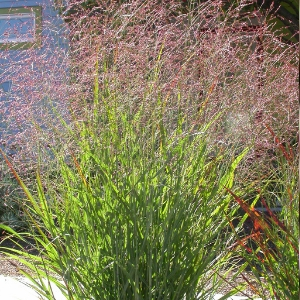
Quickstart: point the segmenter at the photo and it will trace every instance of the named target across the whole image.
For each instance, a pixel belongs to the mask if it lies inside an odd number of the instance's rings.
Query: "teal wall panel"
[[[54,105],[59,106],[65,100],[66,94],[66,87],[68,80],[68,31],[57,10],[55,10],[53,0],[0,0],[0,147],[2,140],[7,144],[16,140],[23,134],[28,134],[28,130],[32,125],[32,117],[39,121],[41,126],[46,126],[43,122],[43,114],[48,110],[47,106]],[[36,17],[34,39],[29,28],[33,27],[29,15],[31,11],[34,11]],[[18,32],[18,36],[13,33],[6,34],[7,28],[14,28]],[[27,17],[28,25],[23,27],[19,26]],[[4,32],[10,40],[3,40]],[[18,17],[10,17],[9,14],[14,14]],[[7,19],[10,24],[5,23]]]

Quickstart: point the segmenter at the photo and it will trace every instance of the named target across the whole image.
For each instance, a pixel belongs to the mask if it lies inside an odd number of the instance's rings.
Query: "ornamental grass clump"
[[[298,86],[298,57],[295,44],[288,45],[272,32],[271,27],[257,10],[247,11],[247,3],[236,3],[225,9],[219,1],[206,1],[185,10],[178,1],[121,1],[98,1],[94,7],[85,6],[83,2],[70,0],[62,10],[67,24],[70,43],[69,53],[53,63],[54,75],[60,66],[69,72],[53,89],[45,76],[45,88],[29,95],[30,103],[35,105],[45,96],[55,100],[50,108],[48,102],[41,123],[31,117],[25,118],[24,110],[12,105],[10,123],[24,129],[21,123],[14,123],[15,119],[25,120],[31,126],[16,136],[8,133],[8,138],[17,139],[20,149],[8,164],[27,195],[28,200],[19,203],[29,219],[28,233],[19,234],[4,226],[6,232],[12,232],[22,240],[24,235],[34,237],[40,256],[14,251],[30,259],[24,261],[36,274],[32,277],[40,293],[51,299],[51,290],[36,277],[46,277],[55,282],[70,299],[195,299],[208,297],[222,284],[221,280],[236,264],[236,255],[241,256],[230,246],[236,242],[240,225],[229,233],[230,226],[236,214],[239,201],[233,204],[225,187],[240,197],[246,195],[246,206],[256,190],[270,175],[270,152],[274,138],[262,124],[267,123],[287,141],[293,139],[297,130]],[[25,180],[28,170],[38,169],[37,179]],[[247,160],[240,164],[234,178],[234,171],[245,154]],[[28,53],[35,62],[36,51]],[[25,175],[19,176],[20,170],[24,170]],[[28,159],[30,168],[25,168]],[[55,106],[55,101],[63,107]]]
[[[217,275],[225,267],[226,247],[231,239],[224,240],[228,220],[224,216],[225,211],[230,215],[229,206],[230,198],[223,187],[232,188],[235,167],[245,154],[244,152],[234,159],[224,152],[216,153],[212,158],[211,150],[206,141],[206,131],[209,124],[196,134],[181,131],[181,116],[178,114],[178,124],[175,131],[166,130],[162,119],[154,113],[153,118],[141,124],[142,110],[132,116],[120,107],[116,108],[112,105],[98,111],[94,110],[90,119],[84,123],[76,122],[70,132],[77,147],[69,149],[68,156],[58,155],[59,167],[59,177],[48,181],[37,173],[37,195],[32,195],[7,160],[9,165],[26,193],[28,199],[24,207],[33,231],[23,234],[34,238],[39,255],[33,255],[17,250],[12,250],[11,257],[17,257],[36,274],[32,276],[21,270],[23,274],[32,279],[39,293],[52,300],[51,288],[37,278],[45,277],[56,283],[69,299],[205,299],[214,292],[221,283]],[[24,235],[3,226],[1,227],[22,239]],[[20,253],[26,258],[19,258]]]
[[[11,159],[19,173],[28,178],[26,184],[30,184],[32,170],[36,170],[38,158],[45,166],[52,158],[50,148],[61,148],[70,141],[65,139],[65,135],[55,116],[57,111],[71,123],[70,110],[78,119],[82,119],[83,112],[90,109],[94,100],[94,87],[96,82],[100,90],[108,89],[123,97],[118,99],[133,114],[142,106],[145,121],[149,118],[159,97],[165,98],[164,119],[166,127],[174,127],[176,123],[176,112],[179,108],[196,127],[210,122],[220,110],[224,112],[221,119],[210,127],[210,143],[223,147],[243,148],[255,145],[252,155],[253,161],[250,172],[247,164],[239,176],[250,181],[259,180],[252,168],[254,164],[268,172],[269,152],[272,139],[262,125],[265,121],[289,141],[294,138],[297,131],[298,107],[298,46],[296,42],[286,43],[273,26],[271,11],[261,11],[257,1],[191,1],[174,0],[170,1],[84,1],[71,0],[67,1],[54,1],[57,11],[51,6],[51,16],[43,16],[42,49],[32,48],[14,52],[7,50],[0,51],[0,68],[6,71],[0,73],[0,83],[13,82],[11,90],[0,103],[1,121],[1,145],[7,145],[5,150],[8,155],[13,152]],[[35,123],[44,129],[42,136]],[[157,65],[157,56],[162,57]],[[53,17],[60,12],[60,18]],[[197,111],[203,112],[197,116]]]

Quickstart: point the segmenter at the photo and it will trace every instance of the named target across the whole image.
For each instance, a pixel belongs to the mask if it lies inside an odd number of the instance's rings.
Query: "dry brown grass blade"
[[[71,152],[71,155],[77,170],[85,186],[89,188],[89,186],[84,175],[80,166],[74,154],[74,153]]]
[[[25,184],[24,183],[21,179],[17,172],[10,161],[9,160],[3,150],[0,147],[0,152],[2,155],[5,161],[11,172],[12,172],[18,183],[21,187],[26,195],[28,199],[32,201],[32,196],[29,191]]]
[[[214,89],[218,81],[218,77],[216,77],[209,89],[209,90],[204,102],[201,105],[201,106],[199,110],[199,113],[200,115],[206,106]]]
[[[246,276],[241,273],[241,275],[245,281],[253,291],[255,294],[259,294],[258,290],[254,287],[254,285],[250,282]]]
[[[22,186],[22,182],[19,176],[11,163],[8,159],[6,155],[2,149],[0,147],[0,151],[7,165],[20,185],[21,186]]]
[[[264,206],[267,210],[272,220],[282,229],[287,233],[287,229],[284,224],[280,221],[279,221],[277,217],[272,211],[266,203],[264,199],[262,197],[261,201]]]
[[[293,157],[293,153],[291,147],[289,147],[289,153],[288,153],[283,144],[268,124],[265,124],[265,126],[267,129],[271,134],[272,135],[277,146],[283,154],[286,159],[290,165],[291,164],[292,164],[294,156]]]

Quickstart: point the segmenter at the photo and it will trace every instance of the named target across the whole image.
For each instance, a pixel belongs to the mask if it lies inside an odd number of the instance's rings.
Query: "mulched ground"
[[[0,275],[8,276],[13,277],[18,277],[21,275],[19,271],[20,268],[24,269],[25,267],[17,261],[12,259],[8,258],[2,254],[0,254]],[[28,272],[28,269],[27,270]]]
[[[30,273],[30,271],[27,267],[23,265],[18,261],[7,256],[1,253],[0,254],[0,275],[2,275],[14,277],[18,277],[21,275],[19,271],[21,267],[25,271]],[[0,236],[0,247],[3,247],[11,249],[20,249],[13,241],[8,239],[4,236]],[[29,240],[28,243],[22,242],[18,242],[23,249],[24,249],[30,253],[34,254],[36,252],[33,247]],[[3,249],[0,251],[4,251]]]

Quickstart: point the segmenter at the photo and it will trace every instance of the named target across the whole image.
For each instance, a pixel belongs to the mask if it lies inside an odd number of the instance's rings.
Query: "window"
[[[41,44],[41,34],[42,28],[41,11],[41,7],[37,6],[36,7],[14,8],[6,8],[0,9],[0,50],[18,50],[27,49],[31,47],[39,47]]]

